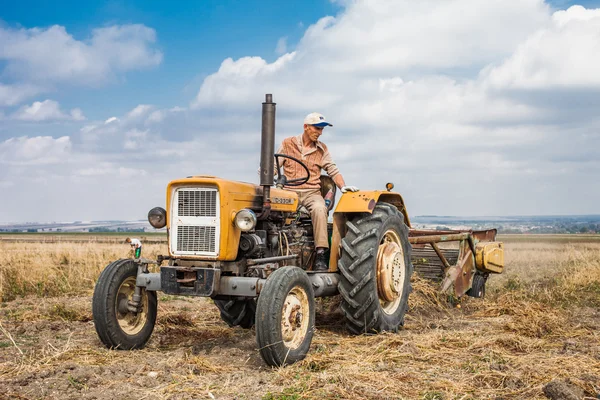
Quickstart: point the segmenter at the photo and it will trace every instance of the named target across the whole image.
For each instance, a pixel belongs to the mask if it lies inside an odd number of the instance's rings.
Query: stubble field
[[[265,366],[256,349],[254,330],[232,329],[219,319],[219,313],[210,300],[160,295],[157,326],[147,348],[137,351],[113,351],[105,349],[96,336],[91,315],[91,296],[95,280],[108,262],[129,256],[122,238],[78,236],[48,240],[49,236],[0,236],[0,244],[0,398],[31,399],[331,399],[527,399],[546,398],[545,392],[566,398],[597,398],[600,387],[600,236],[505,236],[506,273],[489,278],[485,300],[466,298],[457,303],[437,293],[437,286],[415,276],[405,328],[396,334],[357,337],[346,334],[336,298],[319,301],[315,335],[309,356],[300,363],[276,370]],[[145,244],[144,255],[151,258],[166,251],[166,243]]]

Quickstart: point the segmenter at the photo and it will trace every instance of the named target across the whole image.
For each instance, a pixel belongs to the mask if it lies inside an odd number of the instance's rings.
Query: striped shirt
[[[340,173],[325,144],[319,141],[316,142],[316,146],[304,147],[301,135],[285,138],[277,153],[285,154],[296,158],[302,161],[308,168],[310,172],[310,177],[307,183],[292,189],[316,189],[320,188],[320,179],[321,171],[323,168],[332,179]],[[306,171],[297,163],[292,160],[280,158],[280,161],[283,165],[283,172],[288,180],[299,178],[306,176]]]

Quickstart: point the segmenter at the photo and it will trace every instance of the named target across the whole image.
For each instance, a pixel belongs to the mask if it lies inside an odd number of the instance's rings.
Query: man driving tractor
[[[302,135],[285,138],[277,153],[288,155],[300,160],[306,165],[310,173],[310,177],[306,183],[293,187],[285,186],[286,189],[295,191],[299,198],[299,204],[306,207],[310,213],[313,226],[316,251],[316,257],[313,270],[318,271],[326,271],[328,267],[325,258],[325,251],[329,248],[327,230],[328,209],[320,190],[320,176],[323,168],[343,193],[350,191],[354,192],[360,190],[356,187],[346,185],[342,175],[332,158],[326,145],[318,140],[326,126],[332,126],[322,114],[314,112],[305,116]],[[282,160],[283,173],[289,180],[298,179],[306,172],[299,164],[286,159]]]

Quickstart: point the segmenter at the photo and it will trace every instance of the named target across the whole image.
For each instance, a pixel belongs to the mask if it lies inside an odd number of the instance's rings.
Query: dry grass
[[[0,333],[0,397],[62,399],[66,398],[229,399],[357,399],[526,399],[544,398],[542,387],[554,379],[567,380],[594,399],[600,390],[600,237],[575,242],[553,237],[548,241],[506,240],[507,272],[502,276],[491,276],[485,301],[467,298],[455,303],[437,292],[437,286],[415,276],[405,327],[400,333],[353,337],[346,334],[336,298],[319,300],[317,330],[309,356],[300,363],[276,370],[265,367],[256,351],[253,331],[228,328],[219,318],[218,312],[210,300],[159,295],[159,316],[156,330],[146,350],[127,352],[107,350],[100,346],[91,321],[90,292],[100,271],[109,261],[129,255],[125,244],[0,244],[0,250],[5,256],[0,267],[4,300],[0,305],[0,319],[4,333]],[[144,247],[146,257],[165,250],[159,245]]]
[[[130,247],[124,243],[117,243],[84,241],[80,243],[64,242],[29,243],[25,242],[8,242],[0,241],[0,253],[2,257],[0,261],[0,301],[8,301],[24,295],[52,296],[81,294],[92,289],[99,274],[107,264],[121,258],[127,258],[131,256]],[[143,248],[143,256],[149,258],[155,258],[158,253],[166,254],[166,244],[146,244]]]

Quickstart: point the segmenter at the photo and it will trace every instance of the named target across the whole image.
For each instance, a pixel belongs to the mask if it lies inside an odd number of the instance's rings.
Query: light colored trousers
[[[313,227],[315,243],[315,247],[329,248],[328,242],[327,225],[328,211],[323,198],[319,189],[303,189],[301,190],[293,190],[299,195],[299,204],[304,206],[310,211]]]

